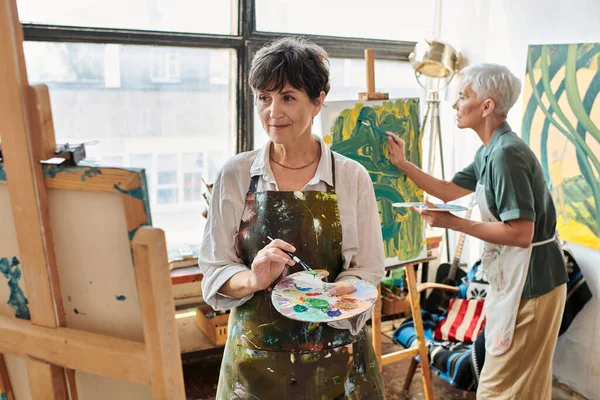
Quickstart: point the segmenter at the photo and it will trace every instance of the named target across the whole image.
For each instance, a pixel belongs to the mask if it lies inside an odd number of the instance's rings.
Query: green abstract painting
[[[327,102],[322,112],[322,128],[324,140],[335,151],[358,162],[368,170],[373,183],[379,210],[386,258],[396,260],[409,260],[422,256],[424,247],[424,235],[423,222],[419,215],[406,209],[393,208],[391,203],[402,202],[423,201],[423,191],[410,180],[389,161],[388,152],[387,136],[379,131],[360,122],[367,121],[372,126],[381,130],[397,133],[406,143],[406,157],[420,168],[422,159],[421,136],[419,125],[419,100],[415,98],[384,101],[357,102],[353,101]]]
[[[522,124],[522,138],[532,148],[539,158],[556,206],[558,219],[557,228],[562,239],[588,247],[600,250],[600,95],[600,68],[600,43],[584,43],[582,44],[536,45],[529,46],[524,84],[524,108]]]

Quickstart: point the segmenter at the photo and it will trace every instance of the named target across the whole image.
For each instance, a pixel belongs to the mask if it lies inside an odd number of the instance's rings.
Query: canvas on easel
[[[424,197],[423,190],[408,178],[389,161],[388,138],[382,131],[389,131],[398,134],[406,143],[406,158],[420,168],[422,160],[421,133],[419,126],[419,98],[367,101],[342,101],[326,102],[321,114],[322,128],[324,140],[333,150],[358,162],[366,168],[373,182],[381,220],[386,264],[392,264],[425,256],[423,223],[419,215],[406,209],[398,209],[391,206],[394,202],[422,202]]]
[[[413,265],[427,262],[423,223],[418,214],[393,207],[392,203],[423,201],[423,191],[412,182],[389,161],[388,131],[396,133],[406,142],[406,159],[421,167],[421,131],[419,127],[419,99],[402,99],[390,100],[387,93],[376,92],[374,71],[375,55],[373,49],[365,49],[366,73],[366,91],[358,94],[359,101],[325,102],[321,115],[322,134],[325,142],[335,151],[358,162],[366,168],[372,180],[381,221],[386,269],[390,267],[393,280],[396,270],[398,279],[406,271],[407,290],[418,338],[415,348],[382,355],[381,328],[381,283],[378,287],[378,298],[372,312],[372,341],[374,350],[380,366],[419,355],[423,361],[421,365],[425,400],[433,399],[433,389],[424,336]]]
[[[49,212],[62,299],[67,327],[140,343],[144,342],[144,331],[134,267],[132,240],[140,226],[151,225],[144,170],[111,168],[44,166],[45,183],[48,188]],[[29,294],[21,278],[22,270],[28,266],[22,264],[16,237],[6,176],[0,173],[0,219],[4,222],[0,235],[0,305],[0,315],[29,320]],[[76,370],[75,375],[79,397],[94,400],[109,397],[115,399],[145,399],[153,397],[149,386],[103,377]],[[31,398],[25,358],[5,354],[5,360],[16,400]],[[0,172],[5,170],[0,162]]]

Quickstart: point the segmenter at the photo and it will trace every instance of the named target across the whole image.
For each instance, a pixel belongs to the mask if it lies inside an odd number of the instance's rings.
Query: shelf
[[[195,309],[188,309],[176,312],[176,319],[179,339],[181,352],[182,354],[220,347],[213,344],[209,338],[202,332],[196,323],[195,318]]]
[[[202,280],[203,276],[199,267],[197,266],[192,266],[190,267],[178,268],[170,270],[171,282],[174,285],[195,282]]]

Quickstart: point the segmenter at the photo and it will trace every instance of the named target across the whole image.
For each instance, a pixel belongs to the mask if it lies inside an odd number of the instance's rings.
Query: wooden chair
[[[466,398],[477,385],[478,373],[485,352],[483,336],[473,331],[475,343],[455,341],[435,341],[429,344],[427,351],[430,355],[428,369],[434,370],[439,377],[458,389],[463,389]],[[436,283],[423,283],[417,285],[417,292],[424,292],[428,289],[446,291],[449,297],[459,299],[482,300],[481,296],[485,296],[490,285],[477,274],[479,263],[475,263],[459,287]],[[420,320],[419,324],[423,324],[423,317],[429,329],[433,330],[441,323],[445,321],[446,314],[439,296],[431,296],[438,293],[432,292],[427,299],[426,313],[419,312]],[[394,341],[405,347],[413,346],[415,338],[421,336],[418,332],[416,319],[414,315],[412,320],[405,320],[394,332]],[[413,377],[420,363],[414,357],[404,383],[404,390],[408,393]],[[473,318],[457,319],[458,323],[474,324],[478,325],[482,323],[481,315],[472,315]],[[433,336],[434,332],[429,331],[429,335]]]
[[[144,174],[142,170],[41,165],[39,161],[54,157],[55,144],[48,92],[45,86],[29,86],[24,62],[22,29],[18,18],[15,0],[0,2],[0,88],[0,138],[2,142],[2,161],[0,165],[0,284],[0,353],[0,396],[9,399],[143,399],[185,399],[185,394],[164,233],[151,227]]]
[[[431,283],[427,282],[417,284],[416,290],[419,295],[429,289],[436,290],[443,290],[452,293],[456,293],[460,290],[456,287],[437,283]],[[407,374],[403,388],[405,392],[409,392],[411,383],[419,365],[423,368],[423,362],[419,362],[416,358],[413,357]],[[423,323],[421,317],[421,308],[419,304],[418,315],[419,322],[417,324],[417,318],[413,317],[415,324],[415,330],[418,330],[417,326],[420,325],[420,332],[417,333],[419,338],[423,337]],[[430,370],[428,350],[425,344],[426,350],[427,370]],[[423,358],[419,353],[421,361]]]

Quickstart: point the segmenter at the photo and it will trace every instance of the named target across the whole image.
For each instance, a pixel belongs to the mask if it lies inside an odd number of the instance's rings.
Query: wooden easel
[[[372,338],[373,346],[381,369],[385,365],[408,358],[414,357],[418,355],[421,359],[421,369],[426,400],[433,400],[434,396],[433,391],[431,372],[429,365],[428,352],[427,346],[425,342],[424,331],[421,315],[420,302],[418,293],[414,267],[419,264],[425,265],[434,258],[425,258],[396,265],[387,269],[405,268],[411,312],[414,320],[418,346],[413,348],[382,355],[381,334],[382,303],[381,296],[381,285],[378,285],[378,299],[374,307],[372,318]],[[375,92],[375,87],[374,64],[375,58],[373,49],[365,49],[367,92],[359,92],[359,100],[388,100],[390,94]]]
[[[367,92],[359,92],[358,96],[360,100],[389,100],[389,93],[380,93],[375,91],[375,78],[374,67],[375,57],[373,49],[365,49],[366,75],[367,88]]]
[[[386,271],[401,268],[405,268],[405,273],[411,312],[413,317],[417,339],[417,347],[384,354],[382,354],[381,339],[381,320],[382,316],[381,307],[381,285],[378,284],[379,296],[372,315],[372,338],[375,351],[380,367],[408,358],[412,358],[418,355],[421,360],[421,371],[425,397],[428,400],[434,400],[431,371],[429,364],[428,349],[425,339],[421,311],[418,285],[416,280],[415,267],[421,265],[421,273],[426,274],[428,263],[438,257],[427,257],[420,259],[412,260],[408,262],[386,267]]]
[[[23,50],[23,35],[15,0],[0,1],[0,52],[3,56],[0,66],[0,133],[3,158],[21,261],[24,266],[22,275],[29,298],[31,321],[0,316],[0,352],[25,358],[32,399],[78,399],[74,369],[94,374],[151,386],[153,399],[184,399],[185,395],[171,292],[164,233],[160,230],[148,227],[137,228],[136,213],[146,213],[132,201],[125,201],[125,206],[137,231],[132,242],[137,288],[143,322],[144,342],[137,342],[65,327],[65,318],[48,211],[48,180],[43,174],[40,161],[53,157],[56,146],[48,90],[44,85],[30,86],[27,79]],[[0,392],[13,399],[9,378],[3,360],[0,355]],[[73,176],[73,181],[57,179],[53,187],[70,188],[77,187],[79,177]],[[95,186],[92,191],[112,190],[113,182],[104,182],[110,186]]]

